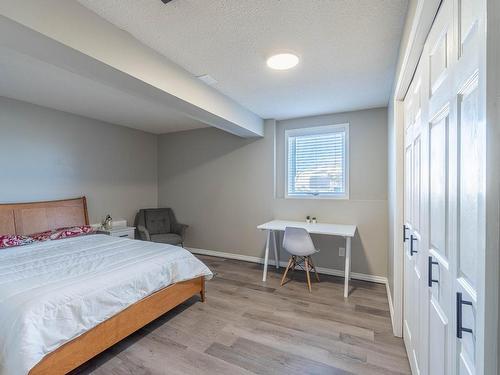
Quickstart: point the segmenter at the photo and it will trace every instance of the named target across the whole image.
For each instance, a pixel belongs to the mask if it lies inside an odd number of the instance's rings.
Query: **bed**
[[[206,266],[186,250],[175,246],[113,237],[100,234],[82,236],[35,243],[23,246],[0,250],[0,374],[62,374],[67,373],[194,295],[199,294],[203,302],[205,297],[205,280],[213,275]],[[0,233],[28,234],[61,227],[89,224],[85,198],[58,201],[0,205]]]

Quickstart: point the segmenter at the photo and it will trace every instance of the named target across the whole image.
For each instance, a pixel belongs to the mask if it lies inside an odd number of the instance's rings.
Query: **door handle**
[[[416,250],[414,250],[414,241],[415,241],[418,239],[412,235],[410,235],[410,255],[413,256],[413,254],[418,253],[418,251]]]
[[[433,279],[432,273],[433,269],[433,265],[438,265],[439,263],[433,260],[432,256],[429,256],[428,259],[428,286],[431,287],[432,287],[432,283],[439,283],[439,280]]]
[[[406,237],[406,232],[409,228],[405,225],[403,225],[403,242],[406,242],[408,239],[407,235]]]
[[[457,292],[456,304],[457,314],[457,338],[462,338],[462,333],[465,332],[473,334],[473,330],[470,328],[464,328],[462,325],[462,307],[463,305],[472,306],[472,302],[464,300],[463,300],[461,292]]]

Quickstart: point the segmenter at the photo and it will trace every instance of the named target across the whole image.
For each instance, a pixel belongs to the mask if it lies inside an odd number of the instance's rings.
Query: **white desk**
[[[265,252],[263,276],[263,281],[266,281],[267,277],[267,271],[269,255],[269,251],[271,236],[273,237],[274,253],[276,268],[279,268],[279,260],[275,231],[284,231],[286,227],[297,227],[306,229],[311,234],[318,234],[344,237],[346,241],[345,270],[344,298],[347,298],[349,293],[349,287],[348,285],[350,276],[351,256],[351,238],[355,236],[356,229],[356,225],[345,225],[321,223],[313,224],[308,224],[303,222],[280,220],[274,220],[257,226],[258,229],[268,231],[267,236]]]

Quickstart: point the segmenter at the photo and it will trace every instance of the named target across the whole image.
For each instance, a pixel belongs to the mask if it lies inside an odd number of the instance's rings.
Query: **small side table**
[[[115,237],[134,239],[135,237],[135,227],[119,226],[121,227],[115,227],[111,229],[107,230],[108,229],[100,229],[96,232],[103,234],[106,234]]]

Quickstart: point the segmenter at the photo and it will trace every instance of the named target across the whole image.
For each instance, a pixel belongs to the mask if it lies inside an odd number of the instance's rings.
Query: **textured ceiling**
[[[165,5],[159,0],[78,0],[82,4],[195,75],[209,74],[219,82],[214,87],[262,117],[280,119],[387,105],[394,77],[397,54],[408,0],[174,0]],[[300,66],[290,71],[272,71],[265,66],[267,56],[280,51],[293,51],[301,57]]]

